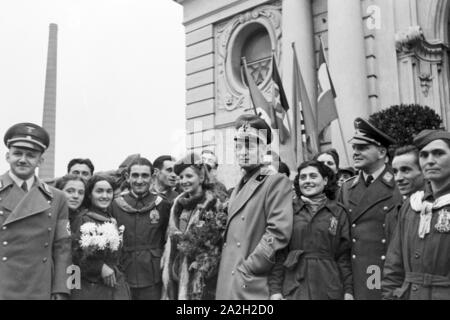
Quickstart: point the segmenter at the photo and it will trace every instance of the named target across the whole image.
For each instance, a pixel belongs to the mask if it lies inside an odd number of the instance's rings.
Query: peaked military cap
[[[446,140],[450,141],[450,132],[448,132],[440,130],[427,130],[429,129],[421,131],[417,136],[414,137],[413,142],[416,147],[420,150],[422,149],[431,142],[439,139]]]
[[[371,144],[379,146],[388,147],[396,142],[395,140],[375,127],[368,121],[364,119],[360,118],[356,118],[354,122],[354,126],[356,131],[353,137],[348,143],[355,144]]]
[[[260,117],[256,115],[248,114],[244,114],[239,116],[235,122],[235,128],[237,129],[237,133],[235,139],[236,140],[239,138],[243,138],[247,136],[249,137],[253,137],[257,138],[262,141],[266,144],[271,144],[272,140],[272,134],[270,126]]]
[[[9,128],[5,134],[4,138],[4,142],[7,148],[14,147],[20,147],[39,151],[44,152],[48,147],[50,143],[50,139],[49,135],[46,130],[39,126],[35,124],[31,123],[18,123]]]

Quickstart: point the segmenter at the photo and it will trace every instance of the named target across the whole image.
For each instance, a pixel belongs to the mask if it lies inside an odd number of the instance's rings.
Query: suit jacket
[[[0,179],[0,299],[50,299],[52,293],[71,293],[66,283],[68,277],[67,268],[71,263],[71,248],[70,229],[68,217],[68,209],[65,196],[62,192],[47,185],[38,179],[27,194],[14,183],[8,174],[4,174]]]
[[[374,300],[381,299],[381,276],[386,256],[388,245],[395,229],[399,204],[402,200],[401,194],[396,186],[391,168],[387,167],[380,176],[367,187],[361,174],[346,181],[341,188],[338,199],[347,209],[349,213],[352,244],[352,263],[355,299],[365,299]]]
[[[292,185],[288,178],[278,173],[265,172],[264,168],[256,171],[241,189],[235,188],[230,199],[228,211],[228,220],[225,235],[225,239],[220,266],[216,294],[216,299],[235,299],[244,300],[269,299],[268,277],[275,262],[275,252],[286,247],[291,237],[293,220],[292,195]]]

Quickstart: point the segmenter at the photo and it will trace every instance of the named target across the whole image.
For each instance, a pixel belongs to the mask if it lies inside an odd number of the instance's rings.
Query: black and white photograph
[[[450,0],[0,0],[0,132],[2,136],[0,168],[0,300],[150,300],[161,309],[172,301],[167,314],[204,318],[216,316],[256,315],[268,317],[280,315],[286,300],[450,300]]]

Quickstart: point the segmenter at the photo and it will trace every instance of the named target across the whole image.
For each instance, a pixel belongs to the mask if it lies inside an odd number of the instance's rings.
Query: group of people
[[[300,164],[292,183],[289,168],[278,161],[277,166],[268,164],[266,158],[272,139],[271,128],[258,116],[244,114],[235,121],[235,156],[243,174],[239,183],[229,190],[216,177],[219,161],[213,152],[191,153],[177,160],[167,154],[152,161],[138,155],[130,156],[117,171],[96,173],[90,159],[74,159],[69,162],[66,175],[46,183],[34,175],[51,141],[46,131],[33,123],[21,123],[9,128],[4,137],[10,170],[0,178],[0,299],[68,299],[81,300],[112,299],[157,300],[162,299],[185,300],[260,300],[446,299],[450,299],[450,132],[426,129],[414,138],[414,145],[400,147],[391,158],[388,149],[396,141],[362,118],[355,119],[355,133],[350,143],[353,149],[354,168],[339,168],[339,154],[334,150],[327,150]]]

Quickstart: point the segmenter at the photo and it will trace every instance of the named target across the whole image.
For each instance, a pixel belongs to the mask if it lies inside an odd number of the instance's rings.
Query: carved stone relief
[[[215,58],[216,86],[215,90],[216,120],[216,124],[220,125],[228,123],[234,118],[230,113],[234,115],[235,111],[240,113],[249,111],[251,107],[248,90],[242,80],[241,57],[243,49],[250,35],[261,31],[267,33],[270,40],[271,50],[275,52],[278,59],[281,54],[281,3],[276,3],[272,5],[266,5],[255,8],[251,11],[245,12],[215,26]],[[255,75],[256,82],[266,98],[271,99],[271,87],[270,83],[271,65],[267,59],[263,59],[252,64],[249,68],[250,72]]]

